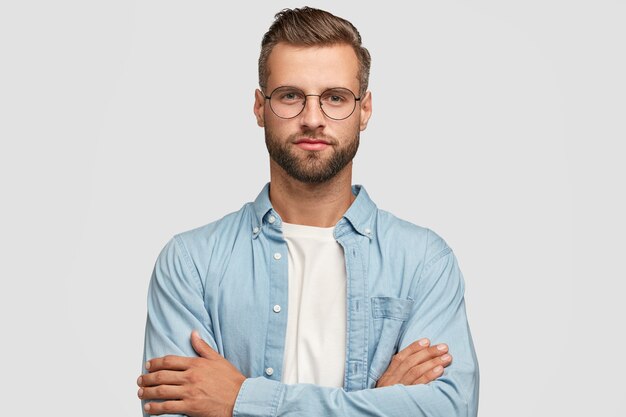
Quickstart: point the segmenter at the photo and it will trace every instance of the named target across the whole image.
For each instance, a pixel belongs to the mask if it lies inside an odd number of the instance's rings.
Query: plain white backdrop
[[[309,2],[348,19],[358,27],[373,58],[371,81],[375,110],[355,162],[354,182],[363,184],[380,207],[441,234],[455,250],[466,278],[468,314],[481,367],[480,417],[565,416],[623,416],[625,383],[625,203],[626,6],[620,1],[443,1],[433,2]],[[256,62],[261,38],[279,9],[304,5],[290,1],[216,3],[200,1],[4,1],[0,7],[0,252],[1,396],[0,415],[139,416],[135,380],[140,372],[148,281],[156,256],[171,235],[213,221],[253,199],[268,179],[268,161],[262,135],[252,116],[253,91],[257,86]]]

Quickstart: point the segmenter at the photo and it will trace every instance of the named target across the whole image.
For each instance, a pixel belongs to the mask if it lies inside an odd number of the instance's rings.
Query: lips
[[[306,143],[307,144],[324,144],[329,145],[329,142],[326,141],[321,139],[313,138],[303,138],[296,140],[296,144]]]
[[[320,139],[312,138],[301,138],[303,139],[298,139],[295,143],[298,147],[304,150],[311,151],[320,151],[325,149],[330,146],[329,142]]]

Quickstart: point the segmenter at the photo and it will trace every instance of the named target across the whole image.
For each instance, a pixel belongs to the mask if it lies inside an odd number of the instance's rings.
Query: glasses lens
[[[276,115],[282,118],[292,118],[298,115],[304,107],[306,98],[304,94],[301,90],[291,87],[279,87],[271,93],[270,104],[271,108]]]
[[[342,88],[333,88],[323,92],[319,97],[319,103],[324,114],[328,117],[335,120],[341,120],[347,118],[354,112],[356,105],[356,98],[350,89]],[[296,117],[301,113],[306,103],[307,97],[304,92],[294,87],[285,86],[276,88],[270,95],[270,106],[272,110],[278,117],[287,119]],[[309,97],[314,97],[317,95],[309,95]]]
[[[354,95],[350,90],[343,88],[333,88],[325,91],[320,97],[320,104],[324,113],[330,118],[338,120],[344,119],[350,116],[353,112],[356,106],[356,99]]]

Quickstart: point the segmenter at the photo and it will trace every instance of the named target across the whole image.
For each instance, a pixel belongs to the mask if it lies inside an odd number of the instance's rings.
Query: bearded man
[[[431,230],[413,225],[377,208],[362,186],[352,184],[352,169],[361,131],[365,130],[372,113],[372,96],[368,89],[370,54],[362,45],[360,35],[351,23],[322,10],[306,8],[281,11],[264,37],[259,62],[259,88],[255,93],[254,112],[258,125],[264,129],[270,164],[270,181],[253,202],[213,223],[175,236],[162,251],[156,263],[149,290],[143,373],[137,381],[145,415],[234,416],[476,416],[478,405],[478,366],[465,313],[463,279],[452,249]]]

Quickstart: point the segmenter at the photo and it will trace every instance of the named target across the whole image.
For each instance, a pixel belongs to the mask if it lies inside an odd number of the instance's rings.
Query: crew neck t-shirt
[[[334,227],[325,228],[283,223],[282,230],[288,249],[288,315],[282,377],[282,382],[289,384],[304,383],[313,383],[321,386],[338,387],[343,386],[344,378],[346,339],[346,273],[343,249],[333,235]]]

